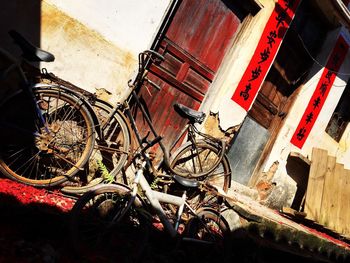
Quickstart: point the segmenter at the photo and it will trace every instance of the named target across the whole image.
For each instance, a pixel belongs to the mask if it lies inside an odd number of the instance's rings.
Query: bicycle
[[[187,227],[185,231],[188,236],[180,239],[191,241],[199,240],[206,244],[212,244],[222,239],[229,228],[227,222],[220,214],[223,204],[216,195],[203,189],[208,184],[217,183],[218,177],[222,181],[218,188],[222,188],[226,191],[229,185],[231,176],[222,141],[203,134],[196,129],[195,124],[204,120],[204,114],[180,105],[175,106],[181,115],[190,121],[183,131],[187,132],[188,142],[181,146],[169,161],[169,153],[162,143],[162,137],[157,134],[147,113],[137,95],[136,91],[143,86],[145,82],[150,82],[146,77],[146,66],[150,59],[152,63],[157,63],[157,59],[163,58],[153,51],[146,51],[139,54],[139,70],[134,82],[130,84],[131,90],[130,96],[122,105],[122,111],[127,117],[137,140],[137,148],[130,159],[135,171],[134,176],[129,184],[102,184],[95,187],[81,196],[75,204],[72,210],[71,230],[73,243],[78,253],[82,255],[99,252],[105,256],[108,252],[108,258],[118,257],[123,251],[131,254],[123,255],[131,257],[139,253],[131,253],[128,249],[133,250],[142,246],[145,242],[149,221],[156,217],[167,231],[171,237],[178,237],[182,224]],[[132,98],[141,111],[151,131],[142,139],[129,106],[129,102]],[[149,149],[158,143],[163,153],[163,163],[154,167]],[[126,236],[133,237],[130,248],[123,240]],[[169,191],[165,190],[171,181],[173,188]],[[212,164],[208,159],[208,155],[214,155]],[[196,138],[196,134],[203,136],[202,141]],[[188,170],[188,165],[195,168],[193,172]],[[150,140],[148,139],[151,132],[154,138]],[[180,195],[176,195],[181,188],[187,190],[182,190]],[[208,165],[201,165],[204,159]],[[177,137],[182,138],[184,132]],[[113,246],[109,252],[109,244]],[[123,250],[116,250],[119,246]],[[110,117],[114,114],[112,110]],[[204,197],[200,196],[204,192]]]
[[[100,162],[103,167],[110,167],[110,171],[117,170],[116,173],[121,169],[126,160],[128,152],[122,151],[130,146],[130,136],[122,137],[128,133],[127,121],[118,120],[124,116],[116,113],[109,121],[109,129],[105,129],[102,134],[100,122],[110,113],[112,106],[108,103],[99,99],[94,95],[67,82],[60,79],[52,74],[48,73],[45,69],[41,72],[35,68],[28,66],[33,61],[38,61],[50,62],[54,60],[54,55],[38,48],[33,45],[16,31],[9,31],[10,35],[23,52],[19,62],[3,50],[4,57],[11,58],[10,69],[12,65],[16,65],[23,76],[25,83],[25,87],[32,90],[34,97],[29,99],[26,96],[26,102],[39,100],[35,110],[44,123],[49,116],[59,116],[64,109],[70,116],[61,116],[62,127],[67,126],[76,114],[68,110],[68,105],[74,108],[84,116],[84,125],[79,126],[81,131],[87,134],[79,140],[82,150],[85,145],[84,158],[70,165],[77,169],[70,171],[63,170],[58,174],[52,174],[52,169],[45,167],[40,169],[40,164],[37,169],[26,166],[20,167],[19,160],[25,164],[29,162],[31,167],[39,164],[33,160],[43,154],[43,147],[54,145],[57,140],[58,131],[55,131],[55,138],[50,138],[54,135],[49,135],[52,130],[46,128],[46,138],[41,134],[34,138],[45,138],[46,145],[40,147],[39,142],[34,143],[29,146],[18,141],[15,146],[18,150],[17,155],[12,155],[13,144],[10,149],[5,144],[0,153],[0,169],[7,177],[26,184],[42,187],[53,187],[68,182],[76,184],[94,185],[105,180],[99,175],[100,168],[96,161]],[[61,132],[60,140],[71,140],[75,137],[79,138],[78,134],[69,138]],[[19,134],[10,131],[8,137],[18,140]],[[17,94],[10,94],[6,100],[11,101]],[[70,145],[66,143],[65,147],[73,150],[73,141]],[[23,147],[32,152],[24,156]],[[76,187],[76,191],[85,192],[84,187]],[[57,99],[56,103],[51,99],[52,95]],[[46,126],[53,125],[54,121],[50,121]],[[122,134],[115,131],[119,129],[123,129]],[[42,84],[42,79],[51,81]],[[50,173],[50,176],[44,173],[43,169]],[[7,103],[1,107],[10,107]],[[78,145],[78,138],[74,143]],[[67,102],[66,107],[62,101]],[[15,117],[20,120],[20,115]],[[29,78],[34,79],[30,83]]]
[[[1,110],[0,121],[0,171],[6,176],[17,181],[34,186],[49,187],[58,185],[74,176],[83,169],[90,155],[94,144],[95,136],[90,113],[81,101],[77,101],[75,97],[67,93],[63,93],[58,90],[38,86],[30,83],[22,66],[25,61],[29,63],[35,61],[50,62],[54,60],[54,56],[50,53],[32,45],[14,31],[9,31],[10,35],[22,45],[23,53],[20,59],[16,59],[4,50],[0,48],[1,63],[1,80],[4,91],[0,105]]]
[[[147,66],[152,63],[158,63],[163,57],[154,51],[147,50],[139,54],[139,66],[137,74],[134,81],[129,83],[130,90],[121,103],[115,105],[107,117],[101,124],[101,130],[104,131],[109,129],[112,118],[117,115],[125,115],[125,118],[118,118],[120,121],[117,126],[126,126],[130,127],[129,132],[124,134],[123,137],[127,138],[132,135],[136,138],[134,145],[139,148],[144,144],[152,146],[158,144],[163,155],[162,162],[155,168],[151,161],[147,165],[154,176],[155,181],[165,174],[176,174],[183,177],[194,178],[198,180],[215,180],[222,186],[225,191],[229,188],[231,179],[230,167],[225,152],[225,145],[224,141],[215,138],[199,131],[195,125],[201,123],[205,117],[204,113],[195,111],[180,104],[175,104],[175,108],[180,115],[188,120],[188,123],[176,139],[170,149],[174,149],[175,145],[187,134],[187,142],[178,148],[173,154],[171,158],[169,152],[161,141],[162,138],[158,134],[154,128],[148,113],[138,96],[137,91],[144,87],[145,83],[149,83],[153,86],[159,89],[158,86],[147,78]],[[141,138],[134,116],[133,110],[136,108],[140,111],[150,130],[145,137]],[[135,156],[135,152],[131,152],[131,149],[123,148],[123,152],[129,153],[129,161],[126,167],[130,165]],[[114,178],[120,170],[115,169],[110,172]],[[76,188],[71,188],[69,193],[76,193],[80,190]],[[154,140],[150,141],[150,134],[152,134]],[[124,133],[124,130],[120,129],[118,133]],[[128,119],[128,124],[121,122]],[[200,141],[196,136],[201,136]]]
[[[149,144],[138,152],[135,177],[131,188],[122,184],[115,184],[99,185],[93,190],[87,192],[78,199],[71,211],[71,220],[70,227],[74,249],[79,256],[89,258],[99,256],[118,261],[124,259],[128,262],[138,261],[142,255],[149,236],[150,224],[155,223],[160,224],[173,239],[180,241],[193,242],[205,245],[205,252],[222,252],[225,237],[229,232],[229,224],[220,214],[220,208],[216,209],[204,206],[195,210],[187,201],[186,190],[180,196],[164,193],[152,189],[144,174],[149,157],[146,151],[150,146]],[[205,187],[205,183],[191,180],[175,175],[174,180],[187,189],[192,188]],[[177,205],[178,210],[174,213],[163,204]]]
[[[131,99],[138,106],[147,122],[155,138],[154,144],[158,143],[164,154],[163,167],[172,174],[178,174],[184,177],[193,176],[200,180],[210,174],[212,178],[219,177],[225,181],[219,182],[226,191],[230,185],[230,170],[227,158],[224,154],[225,142],[199,132],[194,125],[203,121],[205,115],[182,106],[178,106],[179,112],[190,121],[177,140],[187,131],[188,141],[176,151],[169,162],[169,154],[160,140],[146,111],[139,100],[136,91],[140,89],[146,81],[157,87],[156,84],[147,79],[147,65],[160,59],[160,55],[153,51],[145,51],[139,55],[139,70],[134,82],[130,84],[131,92],[121,102],[113,107],[107,103],[100,101],[85,91],[71,85],[66,87],[59,78],[53,78],[56,83],[58,79],[59,85],[37,83],[34,89],[36,93],[52,93],[71,98],[71,103],[81,108],[85,115],[90,117],[86,119],[87,127],[93,127],[94,132],[93,137],[89,129],[89,142],[86,146],[87,154],[77,167],[77,172],[64,174],[59,180],[49,182],[36,178],[30,181],[26,179],[31,174],[21,174],[21,171],[11,171],[10,160],[0,161],[0,167],[6,167],[9,172],[4,174],[10,177],[9,173],[16,174],[15,179],[22,182],[38,186],[51,186],[63,183],[68,180],[78,185],[62,187],[61,191],[71,194],[81,194],[100,182],[105,181],[104,174],[101,178],[101,173],[94,177],[87,178],[92,166],[98,165],[98,170],[104,171],[111,182],[124,166],[128,157],[132,160],[132,134],[135,134],[139,146],[147,141],[147,137],[141,138],[137,130],[136,124],[129,106]],[[12,36],[17,44],[22,48],[25,59],[30,60],[38,50],[20,35],[16,32],[12,32]],[[46,109],[51,115],[56,112],[46,101]],[[202,136],[203,140],[196,140],[196,134]],[[72,176],[79,174],[80,178],[76,178]],[[44,74],[45,79],[49,74]],[[153,170],[160,170],[153,167]],[[103,113],[98,115],[97,112]]]
[[[116,175],[124,168],[129,167],[134,157],[133,148],[149,142],[149,132],[146,137],[142,138],[138,130],[134,116],[133,110],[136,108],[140,110],[154,138],[152,145],[159,144],[164,157],[162,163],[157,167],[150,168],[155,175],[155,180],[159,179],[159,175],[163,176],[164,172],[168,174],[175,174],[200,180],[208,179],[215,180],[219,178],[218,182],[226,192],[229,188],[231,179],[230,167],[225,152],[225,145],[224,141],[200,132],[195,125],[201,123],[205,117],[204,113],[198,112],[178,103],[174,105],[176,110],[180,115],[188,120],[188,123],[176,139],[170,149],[173,149],[183,136],[187,134],[187,142],[176,149],[170,160],[169,153],[161,141],[161,137],[157,133],[147,112],[137,94],[137,90],[143,87],[146,82],[159,89],[159,87],[148,79],[146,67],[151,63],[157,62],[162,57],[154,51],[146,51],[139,54],[139,66],[137,74],[133,83],[129,82],[130,93],[124,96],[123,103],[116,104],[113,108],[109,105],[102,108],[96,102],[96,98],[92,99],[94,111],[103,109],[104,114],[103,118],[94,116],[93,120],[98,120],[94,125],[97,131],[97,143],[94,148],[100,151],[100,160],[110,178],[118,179]],[[66,186],[61,189],[64,193],[73,194],[81,194],[92,188],[102,180],[98,180],[94,183],[88,182],[82,186]],[[57,87],[71,93],[80,93],[84,92],[74,87],[70,88],[64,87],[65,82]],[[93,153],[90,159],[90,163],[95,160]],[[57,78],[53,76],[53,81],[57,83]],[[198,134],[203,139],[197,140]],[[136,139],[136,142],[132,139],[133,135]],[[129,162],[125,164],[128,157]],[[114,139],[107,140],[107,137]],[[63,81],[58,79],[59,83]],[[104,142],[103,146],[100,142]]]
[[[55,75],[44,70],[43,72],[37,73],[34,75],[40,78],[40,81],[46,84],[40,84],[46,86],[52,89],[56,89],[74,96],[79,100],[83,100],[84,105],[86,106],[91,114],[96,135],[95,145],[94,146],[88,162],[86,163],[84,171],[81,171],[77,176],[80,178],[69,178],[69,180],[61,185],[60,191],[67,194],[81,194],[96,185],[105,181],[114,181],[113,175],[117,173],[123,168],[133,144],[129,132],[130,128],[128,122],[123,114],[117,112],[109,121],[110,125],[109,128],[102,129],[101,126],[106,120],[113,108],[113,106],[107,102],[98,98],[93,94],[55,76]]]

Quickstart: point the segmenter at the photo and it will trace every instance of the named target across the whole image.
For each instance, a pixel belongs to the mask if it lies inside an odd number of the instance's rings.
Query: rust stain
[[[74,60],[80,66],[86,66],[90,71],[82,69],[77,70],[77,74],[81,74],[82,79],[84,75],[96,75],[97,78],[105,78],[105,80],[101,80],[102,85],[91,85],[95,88],[105,88],[117,96],[122,93],[130,76],[137,65],[136,57],[131,53],[119,47],[105,39],[101,34],[87,27],[87,26],[63,12],[53,5],[42,0],[41,33],[44,39],[52,49],[56,48],[61,57],[65,57],[70,65],[74,65],[74,61],[67,60]],[[97,76],[97,71],[104,73]],[[91,67],[95,62],[97,68]],[[74,57],[69,57],[70,53]],[[82,61],[86,57],[87,61]],[[107,82],[110,87],[106,87]],[[65,49],[70,50],[68,53]]]
[[[212,136],[225,140],[226,144],[230,143],[237,132],[239,126],[236,126],[225,131],[221,129],[220,124],[220,120],[218,114],[210,113],[204,124],[204,131]]]
[[[72,41],[77,41],[82,42],[91,46],[97,45],[100,46],[101,44],[106,45],[113,45],[105,39],[97,32],[87,27],[83,24],[77,20],[69,16],[54,6],[43,2],[42,9],[41,23],[47,33],[51,32],[55,32],[59,29],[64,32],[61,32],[65,37]]]

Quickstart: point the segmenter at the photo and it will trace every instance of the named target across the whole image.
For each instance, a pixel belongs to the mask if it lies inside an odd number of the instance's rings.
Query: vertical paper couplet
[[[340,68],[346,56],[349,46],[345,39],[340,35],[336,43],[324,69],[320,79],[312,96],[306,109],[294,134],[290,142],[299,148],[302,148],[322,108],[331,89],[335,79],[337,75],[337,72]]]
[[[275,7],[266,25],[257,47],[249,64],[231,99],[247,111],[248,111],[252,104],[271,66],[279,48],[286,33],[295,14],[295,12],[301,0],[279,0],[275,5]]]

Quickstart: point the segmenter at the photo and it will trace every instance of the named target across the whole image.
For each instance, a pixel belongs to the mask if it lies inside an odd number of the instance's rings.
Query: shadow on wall
[[[41,16],[41,0],[12,0],[10,1],[2,1],[0,11],[0,23],[1,27],[0,34],[0,46],[11,53],[16,55],[20,55],[19,47],[16,47],[7,32],[12,29],[19,31],[23,35],[31,42],[35,45],[40,46],[40,32],[41,24],[40,26]]]

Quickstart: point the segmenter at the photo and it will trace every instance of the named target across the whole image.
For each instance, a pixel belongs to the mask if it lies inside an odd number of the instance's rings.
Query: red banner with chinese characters
[[[296,9],[301,0],[279,0],[275,5],[275,7],[266,25],[254,54],[246,70],[233,95],[231,99],[247,111],[248,111],[254,100],[268,72],[291,22],[294,17]]]
[[[298,126],[290,142],[301,149],[303,146],[322,108],[331,89],[337,74],[337,72],[340,68],[346,56],[349,46],[345,39],[340,35],[335,45],[331,54],[328,59],[326,66],[324,70],[313,94],[306,109]]]

